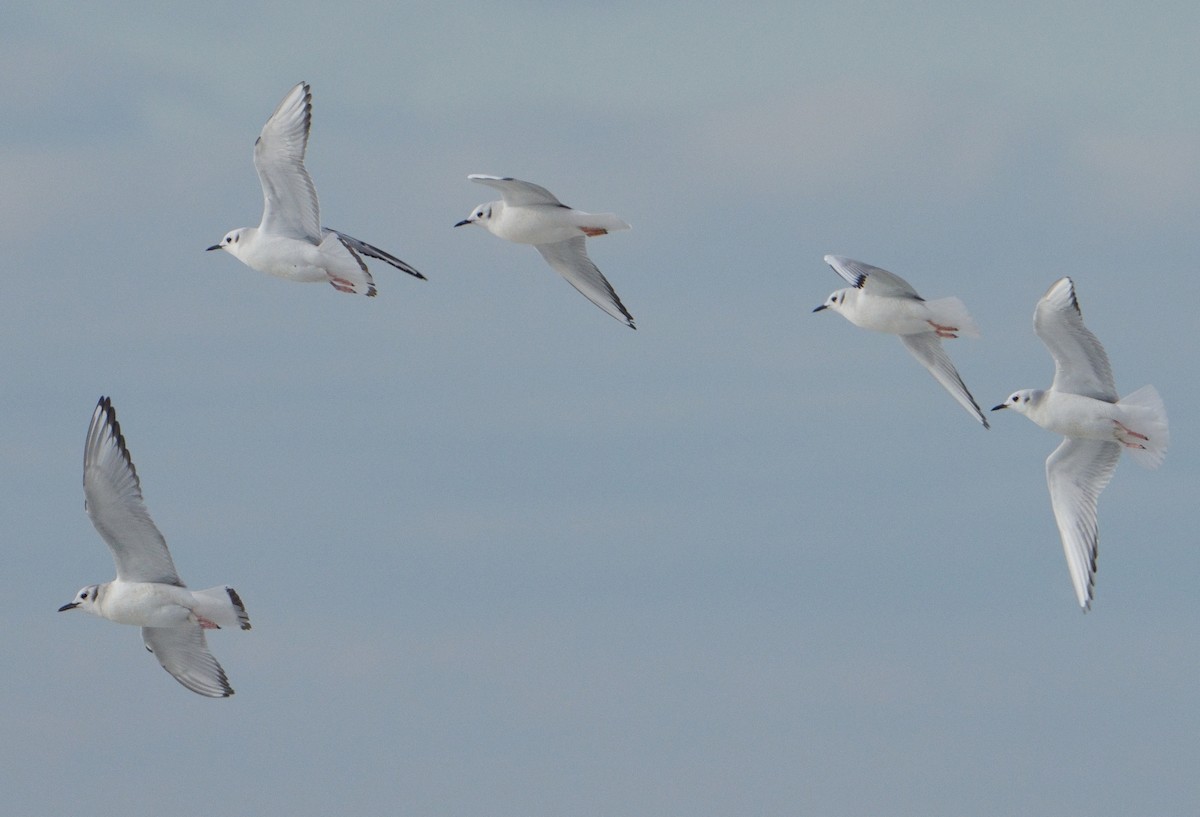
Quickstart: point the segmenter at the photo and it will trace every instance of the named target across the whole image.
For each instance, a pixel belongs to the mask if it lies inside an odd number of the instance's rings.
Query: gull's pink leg
[[[940,338],[957,338],[958,327],[939,324],[931,320],[926,320],[935,331]]]
[[[1147,446],[1135,441],[1148,441],[1149,437],[1143,434],[1136,432],[1129,428],[1119,421],[1113,420],[1114,425],[1117,430],[1115,435],[1120,442],[1128,448],[1145,449]]]

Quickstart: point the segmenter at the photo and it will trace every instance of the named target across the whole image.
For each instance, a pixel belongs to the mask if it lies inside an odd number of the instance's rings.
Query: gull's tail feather
[[[318,248],[322,254],[329,283],[338,291],[374,297],[377,291],[372,276],[355,247],[336,231],[329,230],[324,236]]]
[[[1169,433],[1167,415],[1161,397],[1153,386],[1147,385],[1120,399],[1117,405],[1125,410],[1126,424],[1131,430],[1148,438],[1143,442],[1144,448],[1128,448],[1129,453],[1138,464],[1149,469],[1157,468],[1163,462],[1169,442]]]
[[[934,320],[941,325],[955,327],[960,335],[975,338],[980,337],[980,330],[968,312],[964,303],[956,297],[947,297],[926,302],[926,304]]]
[[[192,592],[197,604],[195,612],[223,628],[239,628],[243,630],[251,629],[249,618],[241,599],[234,588],[227,586],[218,586]]]

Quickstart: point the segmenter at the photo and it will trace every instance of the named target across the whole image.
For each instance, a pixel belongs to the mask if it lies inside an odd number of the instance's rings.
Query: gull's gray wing
[[[153,653],[163,668],[189,690],[208,697],[227,697],[234,694],[223,669],[209,650],[203,630],[198,624],[180,627],[158,628],[143,627],[142,632],[143,640],[147,650]]]
[[[988,421],[975,400],[966,387],[936,334],[931,332],[899,336],[904,344],[917,360],[921,362],[933,376],[954,398],[962,406],[986,428],[990,427]]]
[[[580,292],[609,315],[624,322],[630,327],[636,329],[633,317],[624,306],[609,282],[587,256],[584,236],[578,236],[565,241],[535,246],[553,269],[561,275]]]
[[[425,276],[409,264],[374,246],[339,231],[329,228],[322,228],[326,232],[331,232],[336,234],[344,244],[360,254],[383,261],[398,269],[423,280],[426,280]]]
[[[1118,442],[1066,438],[1046,460],[1046,472],[1053,512],[1060,535],[1070,574],[1079,604],[1086,612],[1092,602],[1098,543],[1097,510],[1098,496],[1111,479],[1121,454],[1121,446]]]
[[[1108,358],[1098,339],[1084,326],[1073,282],[1068,276],[1055,282],[1038,302],[1034,315],[1034,328],[1055,361],[1055,375],[1051,388],[1056,391],[1077,394],[1115,403],[1119,398]]]
[[[888,271],[859,261],[836,255],[826,255],[823,260],[833,268],[835,272],[852,286],[869,292],[874,295],[880,295],[894,297],[906,297],[918,300],[923,300],[907,281]]]
[[[467,179],[490,186],[499,190],[506,205],[513,206],[521,206],[542,204],[566,207],[554,195],[541,186],[509,177],[498,177],[481,174],[470,174]]]
[[[320,243],[322,235],[319,223],[319,206],[314,184],[303,163],[311,124],[311,90],[307,83],[301,82],[289,91],[264,126],[255,144],[254,162],[264,192],[264,210],[260,230],[267,233]]]
[[[85,442],[83,483],[85,494],[85,507],[95,527],[109,546],[115,562],[117,578],[126,581],[155,582],[182,586],[164,539],[150,517],[143,500],[139,480],[109,398],[101,397],[94,412]]]

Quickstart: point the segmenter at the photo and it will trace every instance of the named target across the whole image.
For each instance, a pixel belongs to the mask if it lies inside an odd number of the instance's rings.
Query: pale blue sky
[[[1195,502],[1196,215],[1200,204],[1200,7],[1120,4],[792,3],[449,4],[433,10],[386,3],[87,7],[19,2],[0,11],[0,240],[7,269],[0,312],[5,621],[0,640],[0,790],[13,814],[500,815],[1193,815],[1200,811]],[[1075,277],[1087,323],[1107,346],[1121,393],[1155,383],[1172,417],[1172,449],[1158,472],[1124,462],[1100,500],[1100,569],[1093,612],[1079,614],[1050,512],[1042,462],[1058,441],[1018,416],[1000,416],[983,432],[892,338],[867,334],[830,313],[809,314],[841,281],[820,260],[832,251],[894,270],[928,297],[961,296],[984,332],[949,349],[981,406],[1050,382],[1052,363],[1030,327],[1034,302],[1062,274]],[[112,578],[112,561],[82,510],[81,459],[86,425],[98,395],[112,395],[152,512],[188,584],[237,586],[255,629],[210,637],[238,695],[218,702],[187,693],[143,651],[137,629],[54,612],[79,586]],[[308,159],[327,223],[395,253],[427,274],[426,283],[375,264],[376,300],[268,278],[204,247],[261,216],[252,142],[279,99],[300,79],[313,84],[314,120]],[[540,183],[580,209],[616,212],[634,227],[588,245],[640,326],[632,333],[562,283],[532,250],[451,226],[489,196],[467,173],[510,175]]]

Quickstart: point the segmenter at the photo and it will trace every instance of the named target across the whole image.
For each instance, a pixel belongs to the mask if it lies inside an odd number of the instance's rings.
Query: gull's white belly
[[[1041,427],[1064,436],[1079,439],[1090,439],[1111,441],[1117,439],[1117,427],[1114,422],[1122,419],[1123,414],[1117,404],[1080,395],[1058,392],[1048,392],[1042,403],[1029,412],[1030,418]]]
[[[849,309],[843,308],[843,312],[852,323],[863,328],[891,334],[906,335],[935,331],[929,320],[929,313],[925,303],[914,299],[885,297],[859,296]]]
[[[191,593],[185,588],[160,583],[115,581],[108,584],[98,606],[105,618],[119,623],[145,627],[166,627],[181,626],[189,623],[191,601]]]
[[[327,282],[326,260],[316,245],[308,241],[281,236],[267,236],[259,233],[251,247],[241,250],[240,259],[253,269],[290,280],[304,282]]]
[[[515,207],[505,207],[497,216],[486,223],[487,228],[496,236],[512,242],[537,245],[561,242],[583,234],[576,220],[576,211],[552,205],[527,205]]]

